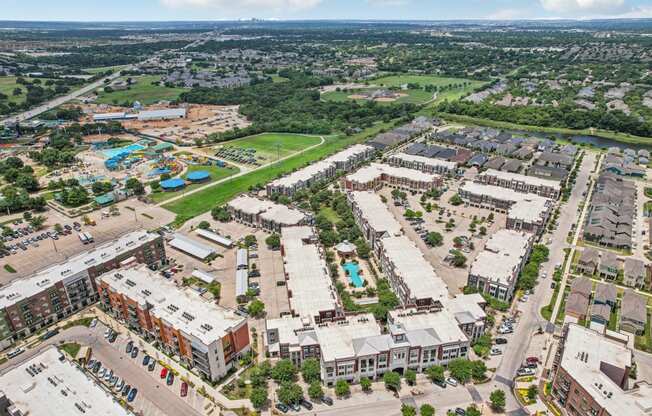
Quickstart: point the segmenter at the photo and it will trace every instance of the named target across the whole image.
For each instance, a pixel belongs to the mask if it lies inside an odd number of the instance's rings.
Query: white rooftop
[[[107,393],[99,386],[85,373],[74,364],[68,361],[59,361],[60,354],[55,347],[50,347],[0,376],[0,389],[23,415],[82,415],[77,405],[81,407],[87,415],[100,416],[129,416],[133,414],[120,406],[111,394]],[[28,373],[26,369],[35,367],[39,369],[33,376]]]
[[[492,281],[496,281],[508,286],[513,284],[512,278],[515,278],[516,271],[520,265],[528,249],[532,235],[527,233],[506,229],[498,231],[492,235],[485,245],[484,250],[479,253],[472,264],[469,274],[484,277]]]
[[[76,278],[81,273],[94,266],[108,262],[131,250],[154,241],[160,235],[153,233],[149,233],[145,231],[137,231],[123,235],[117,239],[98,246],[94,249],[79,254],[62,263],[51,266],[28,277],[22,278],[0,288],[0,310],[17,303],[38,293],[60,281]]]
[[[228,202],[228,206],[236,210],[252,215],[257,215],[271,208],[275,203],[271,201],[257,198],[244,194],[243,194]]]
[[[174,248],[181,251],[191,255],[200,259],[204,259],[210,255],[215,253],[215,251],[212,247],[205,244],[197,240],[188,237],[182,234],[176,233],[173,239],[169,241],[169,245]]]
[[[448,288],[442,279],[437,275],[432,266],[424,257],[420,249],[406,236],[400,236],[396,237],[387,237],[381,240],[383,251],[394,267],[396,273],[402,280],[409,290],[412,298],[426,298],[430,297],[436,301],[442,301],[448,298]]]
[[[392,166],[386,164],[372,163],[369,165],[361,168],[357,171],[347,176],[346,179],[353,182],[360,183],[367,183],[379,179],[382,175],[386,175],[395,178],[405,179],[410,181],[433,182],[439,177],[438,175],[425,173],[418,170],[409,168]]]
[[[395,324],[402,324],[406,331],[410,331],[426,329],[433,329],[439,341],[443,344],[462,342],[468,341],[468,338],[460,328],[454,316],[448,311],[444,309],[440,311],[416,312],[412,310],[402,311],[404,310],[395,310],[389,312],[389,321]]]
[[[558,190],[561,188],[560,181],[558,181],[531,176],[492,169],[488,169],[478,176],[494,176],[505,181],[520,182],[530,185],[535,186],[541,186],[550,187]]]
[[[493,199],[510,202],[513,202],[508,211],[509,217],[529,222],[536,222],[541,218],[541,214],[548,210],[553,201],[551,199],[532,194],[515,191],[511,189],[493,185],[487,185],[482,183],[466,181],[460,188],[461,191],[477,195],[487,196]]]
[[[405,161],[422,163],[427,166],[438,167],[443,167],[448,170],[455,170],[457,166],[456,162],[433,158],[417,155],[411,155],[404,153],[397,153],[390,158],[403,160]]]
[[[222,236],[214,232],[205,229],[197,228],[195,231],[198,235],[212,241],[222,245],[226,247],[230,247],[233,246],[233,241],[230,239]]]
[[[600,370],[602,362],[619,368],[632,367],[632,352],[626,346],[619,342],[611,340],[592,330],[575,324],[569,324],[561,365],[585,390],[589,392],[596,402],[607,410],[610,415],[623,415],[632,416],[652,414],[652,398],[649,387],[639,391],[624,391]]]
[[[386,233],[391,236],[400,235],[403,229],[400,224],[382,201],[379,195],[369,191],[357,191],[349,193],[354,203],[360,210],[362,215],[374,232],[379,234]]]
[[[166,118],[164,117],[186,117],[186,108],[175,108],[173,109],[164,109],[156,110],[140,111],[137,115],[139,119]]]
[[[322,356],[322,360],[326,362],[333,361],[337,359],[352,358],[356,356],[353,340],[363,338],[381,335],[381,329],[375,319],[373,314],[368,313],[353,316],[345,320],[325,323],[317,326],[315,332],[319,343]]]
[[[271,184],[272,186],[283,187],[292,187],[298,184],[306,182],[328,170],[333,168],[334,166],[332,162],[324,161],[318,161],[288,175],[275,180]]]
[[[325,161],[330,162],[345,162],[354,157],[365,153],[374,151],[374,148],[370,146],[362,144],[355,144],[325,159]]]
[[[144,308],[146,304],[151,307],[150,314],[162,320],[167,324],[196,339],[206,345],[220,339],[233,329],[241,324],[246,319],[237,315],[232,311],[206,301],[194,291],[181,289],[174,283],[163,278],[142,265],[136,268],[122,269],[101,275],[97,280],[106,283],[114,290],[137,302]]]
[[[260,214],[260,218],[267,221],[272,221],[278,224],[289,226],[298,224],[305,220],[306,216],[300,210],[293,209],[281,204],[275,204],[266,211]]]
[[[287,278],[287,289],[291,292],[290,305],[295,314],[302,317],[307,316],[315,316],[321,311],[333,310],[337,309],[337,296],[330,277],[326,263],[322,255],[321,249],[317,243],[313,230],[309,226],[282,227],[281,235],[284,252],[284,267]]]

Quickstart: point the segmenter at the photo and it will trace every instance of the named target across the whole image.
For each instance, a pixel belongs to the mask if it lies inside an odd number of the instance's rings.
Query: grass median
[[[299,153],[285,160],[265,167],[206,189],[162,206],[178,215],[173,224],[179,225],[194,217],[210,210],[214,207],[225,203],[234,197],[249,190],[252,186],[262,185],[274,179],[338,151],[352,144],[361,142],[383,129],[390,128],[394,123],[381,123],[369,128],[358,134],[349,136],[335,136],[325,137],[325,142],[319,146]]]

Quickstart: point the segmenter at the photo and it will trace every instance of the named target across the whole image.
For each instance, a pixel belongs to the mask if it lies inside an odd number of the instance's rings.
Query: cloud
[[[292,11],[313,8],[322,2],[322,0],[161,0],[162,4],[168,7],[175,8],[220,8],[256,11],[274,10],[277,11]]]
[[[587,15],[603,13],[624,12],[625,6],[625,0],[539,0],[543,8],[548,11],[563,14],[575,14],[579,13]]]
[[[523,18],[527,15],[521,10],[517,9],[502,9],[494,12],[487,16],[486,15],[486,19],[493,20],[511,20]]]
[[[634,7],[630,10],[617,16],[621,18],[652,18],[652,6],[641,6],[639,7]]]

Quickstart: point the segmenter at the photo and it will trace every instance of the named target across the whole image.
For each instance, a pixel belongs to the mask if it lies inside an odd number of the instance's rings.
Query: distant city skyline
[[[82,21],[158,21],[181,20],[221,20],[254,18],[273,19],[331,19],[412,20],[491,19],[498,20],[572,18],[577,19],[600,18],[637,18],[652,17],[652,5],[646,0],[464,0],[453,2],[442,0],[140,0],[136,1],[116,0],[109,2],[97,0],[3,0],[1,20]]]

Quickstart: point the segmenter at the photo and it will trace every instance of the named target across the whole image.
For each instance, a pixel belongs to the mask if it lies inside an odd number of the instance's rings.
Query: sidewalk
[[[201,378],[172,359],[145,341],[138,335],[125,327],[113,318],[102,311],[98,308],[94,308],[98,319],[109,327],[120,333],[126,334],[128,338],[132,339],[138,342],[138,347],[152,357],[165,364],[179,373],[179,375],[195,385],[195,387],[198,393],[202,386],[209,399],[225,409],[232,409],[245,408],[253,411],[254,409],[249,400],[232,400],[220,393],[219,388],[215,388],[204,382]],[[238,372],[229,378],[237,376]],[[222,383],[220,386],[226,384]]]

